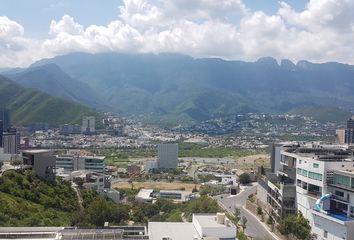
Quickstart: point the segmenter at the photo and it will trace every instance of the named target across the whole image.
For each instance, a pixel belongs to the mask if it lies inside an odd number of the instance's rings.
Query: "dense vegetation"
[[[181,222],[185,220],[191,221],[192,215],[194,213],[214,213],[222,211],[215,200],[208,197],[205,195],[197,199],[195,199],[185,203],[174,203],[171,201],[162,199],[158,199],[154,204],[144,204],[134,203],[132,218],[133,221],[140,223],[145,223],[149,220],[150,221],[164,221]]]
[[[0,179],[0,226],[77,226],[85,228],[103,227],[105,222],[118,225],[127,223],[127,221],[132,220],[137,223],[145,223],[148,221],[174,221],[191,220],[192,213],[215,213],[221,210],[215,200],[204,195],[201,198],[192,200],[186,203],[174,203],[171,201],[159,199],[154,204],[142,204],[135,202],[133,197],[137,192],[127,191],[122,193],[128,197],[128,204],[117,204],[93,191],[81,189],[81,194],[83,199],[82,206],[79,205],[76,193],[72,188],[70,183],[59,179],[53,185],[39,179],[34,173],[28,170],[20,171],[7,171]]]
[[[62,225],[67,226],[71,224],[72,214],[79,208],[75,192],[71,188],[70,183],[66,182],[57,182],[57,184],[49,184],[41,180],[30,171],[23,171],[19,172],[11,171],[7,171],[0,179],[0,226],[57,226]]]
[[[10,80],[5,78],[0,75],[0,107],[8,107],[11,111],[11,116],[13,124],[26,124],[34,122],[45,122],[54,125],[69,123],[79,123],[82,121],[82,117],[86,115],[92,115],[99,118],[98,114],[89,108],[77,103],[56,98],[44,93],[35,90],[22,87]]]
[[[281,234],[288,236],[292,236],[296,239],[301,240],[310,240],[314,239],[313,235],[311,233],[311,227],[308,220],[300,213],[296,215],[290,215],[284,218],[280,223],[278,227],[279,230]]]

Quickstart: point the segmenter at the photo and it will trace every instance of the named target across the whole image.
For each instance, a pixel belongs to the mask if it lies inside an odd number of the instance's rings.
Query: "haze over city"
[[[354,4],[352,0],[79,0],[0,0],[0,240],[23,239],[63,240],[68,239],[159,240],[354,240],[354,234]]]

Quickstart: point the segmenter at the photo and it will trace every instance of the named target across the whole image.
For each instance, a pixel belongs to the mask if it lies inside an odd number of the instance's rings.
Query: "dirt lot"
[[[192,191],[195,186],[195,184],[185,183],[178,183],[158,182],[133,182],[133,186],[135,189],[140,188],[152,189],[156,188],[164,190],[180,190],[181,188],[185,188],[185,190],[190,191]],[[127,182],[116,182],[118,183],[114,183],[113,186],[115,188],[131,188],[131,184]],[[199,185],[197,183],[197,189],[199,189]]]

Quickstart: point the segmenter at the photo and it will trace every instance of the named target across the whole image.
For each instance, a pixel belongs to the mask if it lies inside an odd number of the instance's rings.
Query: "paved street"
[[[243,208],[249,195],[256,193],[257,185],[253,185],[246,188],[244,191],[237,195],[233,196],[226,194],[220,195],[215,197],[230,213],[234,213],[236,207],[241,210],[241,216],[245,216],[248,220],[246,226],[246,234],[254,239],[265,240],[276,240],[268,231],[259,221],[255,216]]]

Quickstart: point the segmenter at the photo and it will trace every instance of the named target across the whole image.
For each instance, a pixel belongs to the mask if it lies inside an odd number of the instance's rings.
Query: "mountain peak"
[[[282,59],[281,62],[280,67],[284,69],[291,70],[295,70],[296,66],[293,62],[288,59]]]
[[[271,57],[261,57],[263,58],[259,58],[256,62],[256,63],[265,64],[265,65],[278,67],[279,66],[277,60],[275,58]]]

